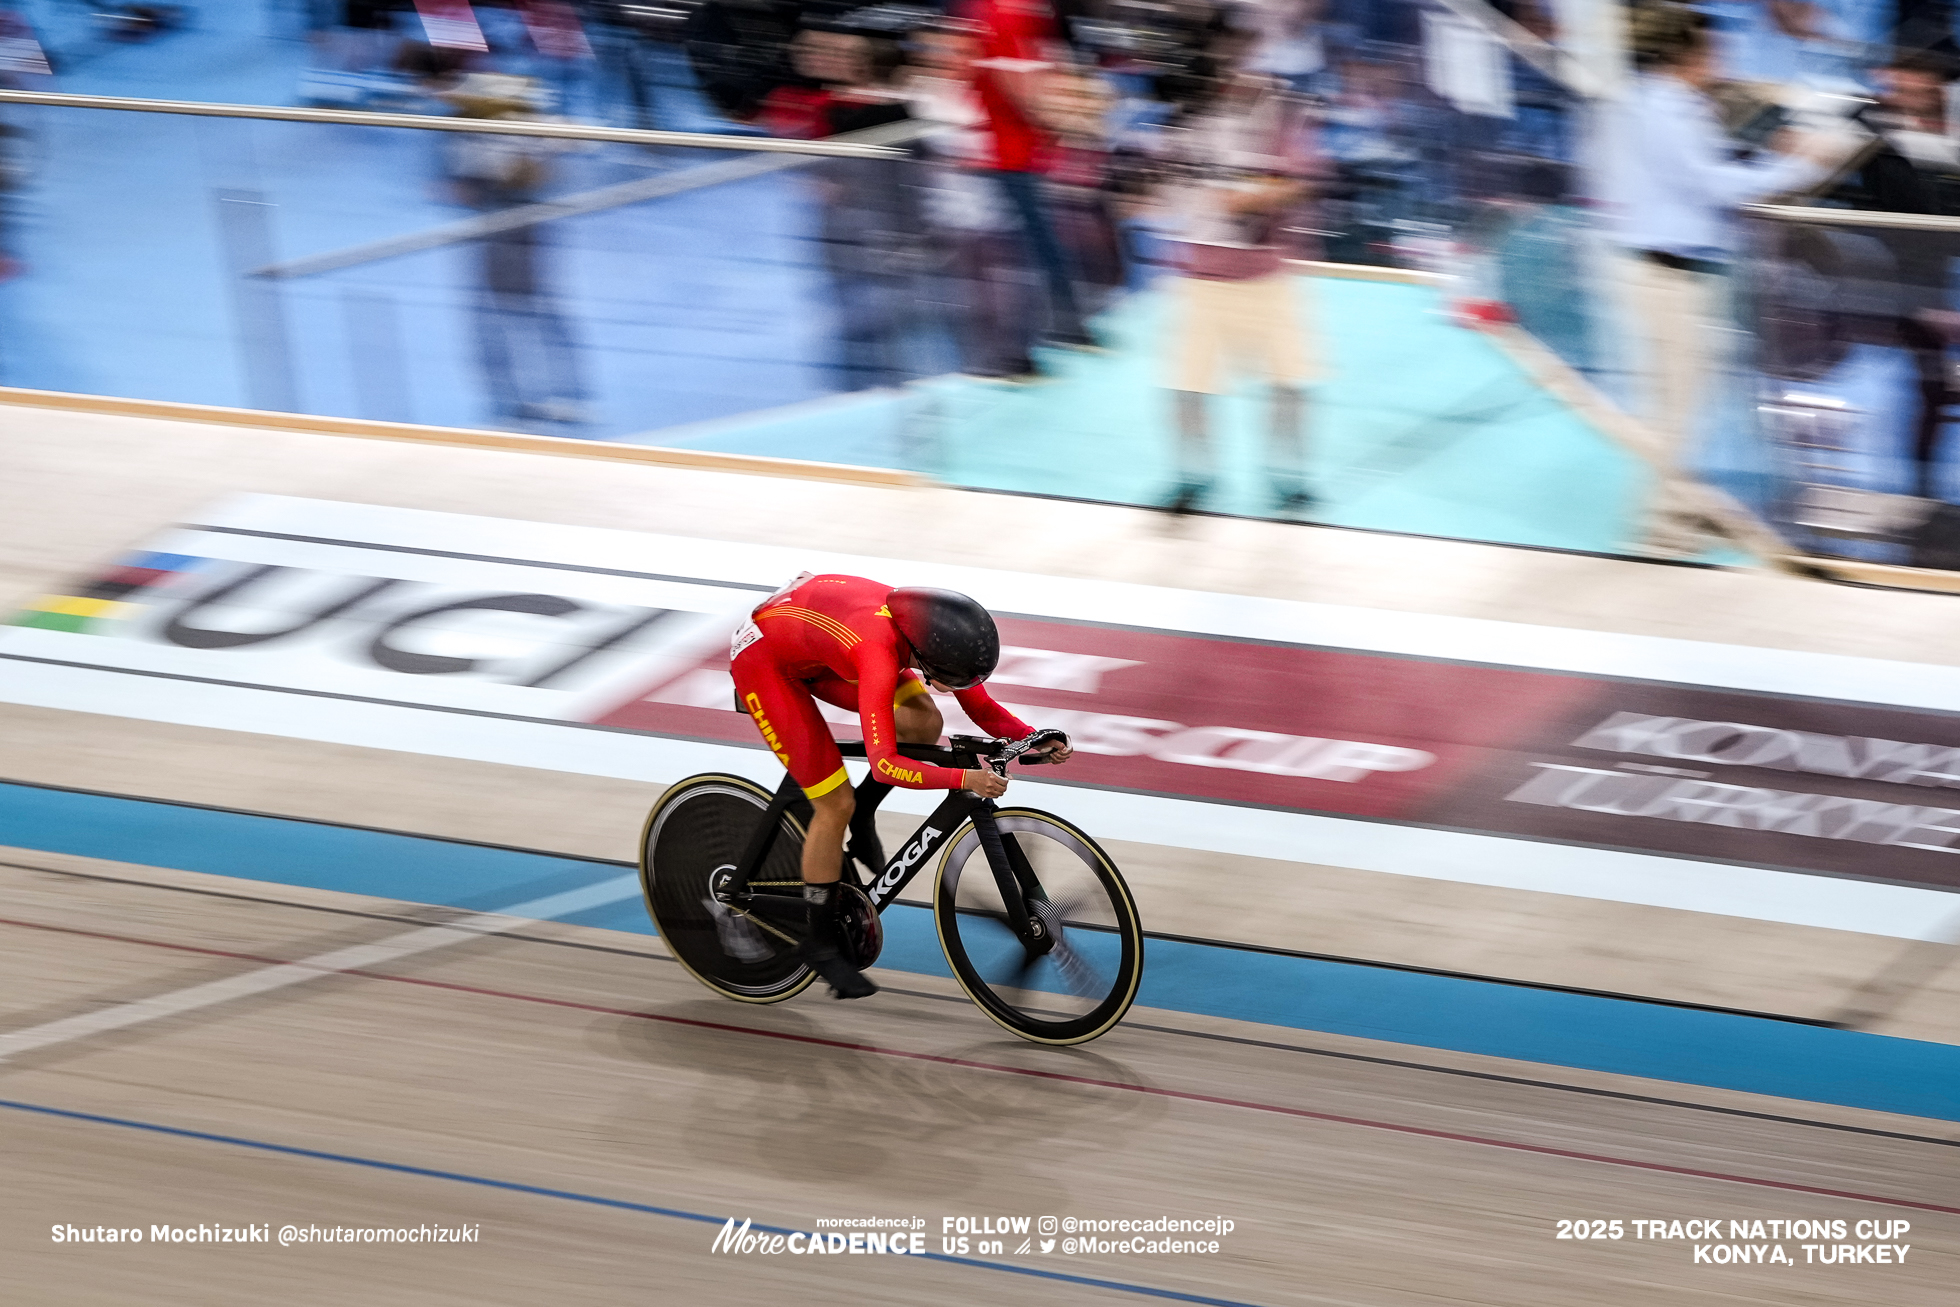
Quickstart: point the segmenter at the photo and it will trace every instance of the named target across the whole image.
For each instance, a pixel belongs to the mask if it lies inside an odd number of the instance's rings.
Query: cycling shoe
[[[830,987],[834,999],[851,999],[867,997],[878,992],[878,986],[862,972],[850,966],[835,945],[813,943],[803,946],[801,957]]]

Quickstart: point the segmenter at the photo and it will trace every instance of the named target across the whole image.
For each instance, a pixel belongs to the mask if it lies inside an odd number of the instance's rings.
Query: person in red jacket
[[[919,587],[894,588],[860,576],[805,574],[760,604],[731,641],[731,667],[738,701],[815,810],[803,846],[802,874],[816,929],[804,956],[840,997],[863,997],[877,987],[845,962],[835,944],[844,835],[851,830],[855,849],[877,846],[868,813],[854,828],[855,797],[838,748],[816,706],[816,699],[859,713],[873,782],[914,789],[965,789],[988,799],[1004,794],[1008,782],[987,769],[954,769],[903,757],[897,745],[936,743],[944,724],[927,686],[949,692],[979,728],[999,737],[1024,738],[1033,730],[994,701],[981,684],[998,664],[999,638],[991,616],[976,601],[955,592]],[[1072,751],[1064,737],[1041,748],[1051,762],[1064,762]]]
[[[985,113],[988,149],[980,163],[1018,219],[1029,260],[1046,285],[1049,302],[1048,339],[1055,344],[1078,348],[1096,346],[1096,339],[1088,331],[1074,285],[1077,270],[1060,238],[1043,180],[1051,165],[1057,135],[1045,121],[1050,78],[1068,59],[1062,31],[1048,0],[960,0],[951,8],[955,19],[968,26],[979,43],[978,56],[971,65],[976,90]]]

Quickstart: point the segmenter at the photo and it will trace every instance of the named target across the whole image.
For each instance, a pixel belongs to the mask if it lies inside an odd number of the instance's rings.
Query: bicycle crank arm
[[[764,918],[797,926],[807,926],[809,922],[809,903],[802,895],[795,895],[749,892],[730,899],[731,906]]]

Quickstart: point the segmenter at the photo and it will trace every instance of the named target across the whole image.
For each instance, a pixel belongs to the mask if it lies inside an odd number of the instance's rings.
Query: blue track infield
[[[1726,1013],[1172,940],[1152,939],[1138,1002],[1155,1008],[1948,1120],[1960,1120],[1960,1047]],[[0,845],[487,911],[617,877],[619,864],[265,816],[0,782]],[[900,906],[886,913],[887,941],[881,967],[949,977],[928,912]],[[642,934],[654,933],[637,897],[567,917],[572,923]]]

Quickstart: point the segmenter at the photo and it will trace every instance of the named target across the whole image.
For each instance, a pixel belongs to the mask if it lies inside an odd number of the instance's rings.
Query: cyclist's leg
[[[813,810],[813,817],[808,829],[803,853],[802,876],[807,885],[833,885],[841,879],[842,855],[844,839],[856,807],[854,791],[848,783],[840,783],[837,787],[820,795],[809,795]]]
[[[770,747],[811,802],[813,815],[805,835],[801,871],[811,909],[812,934],[803,954],[809,963],[829,984],[837,997],[862,997],[876,992],[876,986],[845,962],[838,948],[842,845],[856,802],[838,749],[818,711],[809,687],[784,675],[768,657],[761,641],[739,654],[732,664],[737,696]]]
[[[757,644],[744,652],[731,663],[738,700],[749,714],[768,745],[809,799],[814,813],[804,841],[802,871],[806,884],[827,884],[839,880],[843,836],[855,805],[841,755],[816,707],[811,688],[784,675]]]
[[[943,716],[918,673],[907,671],[899,682],[894,698],[895,728],[902,743],[935,744],[944,731]]]

